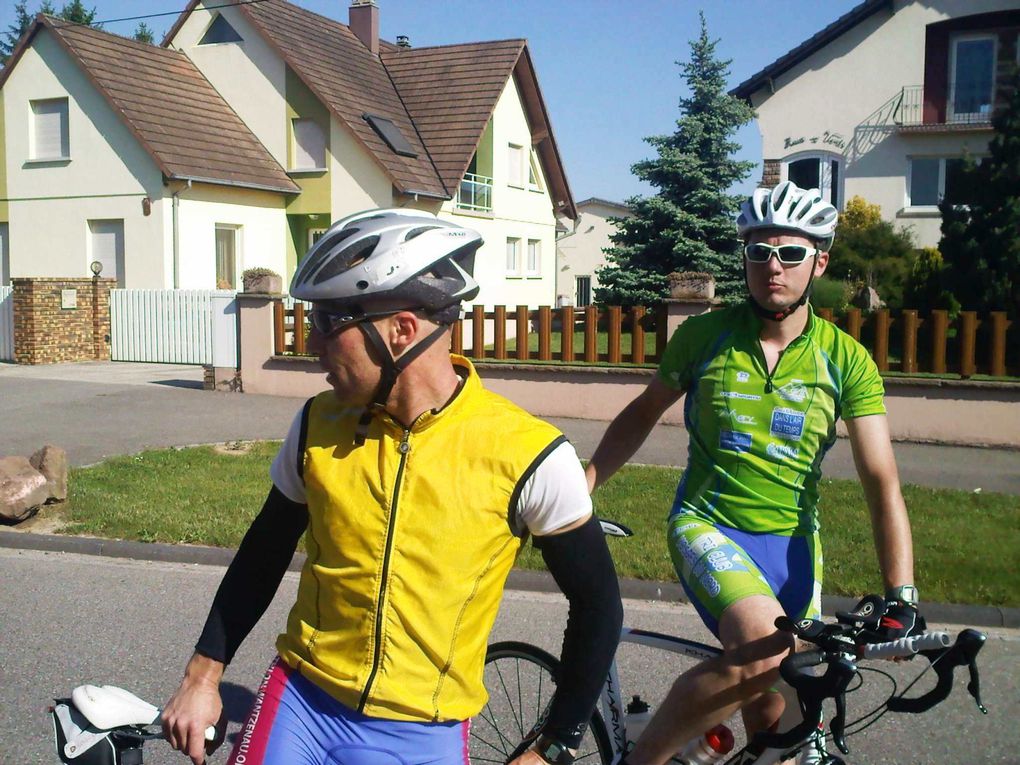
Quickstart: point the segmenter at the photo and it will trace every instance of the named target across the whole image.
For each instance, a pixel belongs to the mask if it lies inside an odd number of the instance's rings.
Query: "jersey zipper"
[[[397,447],[401,455],[397,470],[387,532],[384,556],[378,595],[372,667],[361,696],[358,707],[358,712],[363,712],[369,696],[371,688],[379,668],[381,657],[382,625],[388,575],[398,508],[398,502],[403,472],[411,447],[409,441],[411,430],[408,428],[403,430],[403,436]]]
[[[773,377],[778,369],[779,364],[785,352],[785,348],[779,351],[776,362],[772,370],[769,372],[767,358],[764,349],[759,338],[759,348],[762,354],[762,358],[763,368],[765,372],[766,380],[764,391],[767,394],[771,394],[774,390]]]

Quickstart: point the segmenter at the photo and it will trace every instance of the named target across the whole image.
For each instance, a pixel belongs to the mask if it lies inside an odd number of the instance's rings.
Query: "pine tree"
[[[151,28],[143,21],[138,24],[138,25],[132,37],[137,41],[150,44],[154,44],[154,34]]]
[[[598,271],[600,285],[595,296],[602,304],[655,305],[668,295],[667,274],[678,271],[709,272],[715,277],[718,295],[732,300],[743,294],[742,265],[734,222],[741,198],[726,193],[732,185],[746,178],[755,163],[731,158],[740,147],[731,139],[736,130],[755,116],[750,106],[724,91],[730,62],[716,59],[716,42],[710,39],[703,13],[699,38],[690,43],[691,55],[689,62],[677,62],[690,94],[679,101],[681,115],[674,134],[648,137],[646,141],[656,149],[658,157],[635,163],[631,172],[660,190],[653,196],[627,199],[634,216],[614,220],[618,230],[611,238],[614,246],[606,249],[608,264]]]
[[[943,217],[940,250],[947,265],[945,283],[966,310],[1006,310],[1015,318],[1020,315],[1020,69],[1013,76],[1010,95],[1003,109],[994,116],[992,122],[995,134],[989,145],[989,155],[979,165],[969,161],[963,171],[960,192],[944,199],[940,206]]]
[[[73,0],[64,4],[59,15],[61,19],[69,22],[86,25],[94,25],[95,18],[97,12],[95,7],[90,11],[85,8],[82,0]]]

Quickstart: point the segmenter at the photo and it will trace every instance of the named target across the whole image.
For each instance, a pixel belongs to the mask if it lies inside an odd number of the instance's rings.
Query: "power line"
[[[113,19],[109,19],[93,22],[93,25],[98,26],[105,24],[167,16],[178,16],[184,11],[182,10],[120,18]],[[212,10],[225,7],[232,7],[240,5],[252,4],[264,2],[268,0],[240,0],[237,2],[230,2],[219,5],[205,6],[204,10]]]

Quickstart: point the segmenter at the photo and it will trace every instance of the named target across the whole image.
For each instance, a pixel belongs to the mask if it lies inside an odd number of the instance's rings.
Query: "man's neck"
[[[777,322],[762,318],[762,326],[759,337],[762,341],[780,348],[784,348],[803,333],[809,319],[809,309],[808,304],[803,304],[783,321]]]
[[[393,418],[406,427],[410,427],[421,414],[430,410],[439,410],[446,406],[456,393],[462,382],[449,360],[449,356],[442,356],[426,353],[411,365],[400,375],[385,409]]]

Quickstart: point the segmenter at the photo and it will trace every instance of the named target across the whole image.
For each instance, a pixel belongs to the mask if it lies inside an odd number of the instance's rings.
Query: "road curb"
[[[0,528],[0,547],[4,548],[82,554],[103,557],[178,563],[227,566],[234,557],[235,549],[182,544],[149,543],[89,537],[21,532]],[[944,623],[983,627],[1020,628],[1020,608],[924,602],[923,609],[924,618],[933,623]],[[689,600],[679,583],[628,579],[620,579],[621,594],[624,598],[662,602],[685,603]],[[510,574],[507,584],[508,589],[539,592],[559,592],[558,588],[548,572],[514,569]],[[837,610],[848,610],[856,603],[855,599],[839,596],[823,596],[823,613],[830,614]],[[304,553],[295,553],[288,570],[300,571],[305,559]]]

